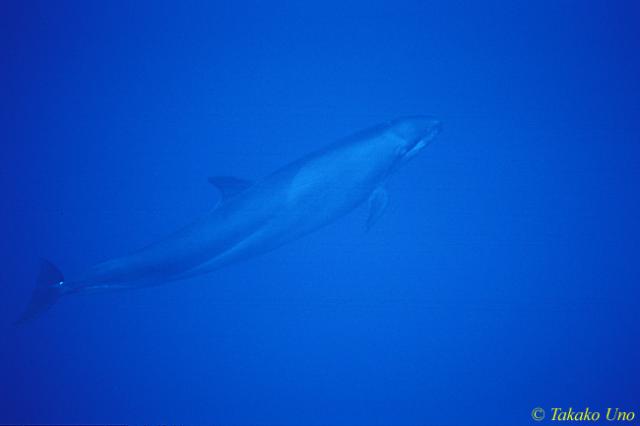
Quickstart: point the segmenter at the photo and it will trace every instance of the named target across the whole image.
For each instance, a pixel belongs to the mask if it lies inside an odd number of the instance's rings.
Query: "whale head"
[[[425,116],[412,116],[399,118],[390,122],[388,130],[394,136],[395,144],[395,153],[399,161],[403,162],[412,158],[434,140],[436,136],[442,132],[442,122],[432,116],[423,115]]]

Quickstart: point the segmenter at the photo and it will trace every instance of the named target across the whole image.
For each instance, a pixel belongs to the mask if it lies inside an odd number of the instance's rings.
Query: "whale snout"
[[[391,123],[391,128],[393,132],[408,142],[416,143],[422,140],[430,140],[442,132],[443,128],[442,122],[438,119],[432,116],[425,115],[423,116],[414,116],[398,118]]]
[[[390,123],[390,131],[400,138],[401,144],[397,151],[402,159],[407,159],[412,158],[424,148],[442,132],[443,126],[440,120],[432,116],[414,116],[399,118]]]

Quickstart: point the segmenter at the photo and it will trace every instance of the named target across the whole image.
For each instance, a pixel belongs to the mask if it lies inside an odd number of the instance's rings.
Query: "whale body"
[[[269,251],[327,225],[365,202],[369,202],[369,214],[366,226],[368,230],[386,208],[388,197],[382,185],[392,173],[418,153],[441,132],[442,124],[432,116],[413,116],[399,118],[367,129],[310,154],[279,169],[256,183],[232,177],[217,176],[209,178],[210,182],[220,190],[223,199],[212,211],[161,240],[129,255],[112,259],[93,266],[82,276],[66,280],[53,263],[43,261],[30,302],[18,322],[23,322],[36,316],[50,307],[62,296],[77,293],[158,285],[207,273],[231,263]]]

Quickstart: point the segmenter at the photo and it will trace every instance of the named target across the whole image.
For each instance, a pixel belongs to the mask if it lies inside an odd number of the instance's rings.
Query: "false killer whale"
[[[52,263],[43,260],[31,300],[17,323],[33,318],[54,304],[60,297],[77,293],[157,285],[210,272],[230,263],[266,252],[320,228],[368,201],[369,211],[366,227],[370,228],[383,212],[389,199],[383,185],[387,177],[419,152],[442,131],[441,121],[429,116],[411,116],[396,119],[367,129],[310,154],[281,168],[259,181],[251,182],[239,178],[218,176],[209,178],[210,182],[220,190],[222,200],[212,211],[163,239],[129,255],[108,260],[92,267],[82,276],[65,279],[62,274]]]

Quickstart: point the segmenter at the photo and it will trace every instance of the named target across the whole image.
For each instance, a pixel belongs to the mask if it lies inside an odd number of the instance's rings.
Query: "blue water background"
[[[604,409],[609,406],[640,410],[638,360],[640,122],[640,11],[636,1],[560,1],[164,2],[5,2],[1,4],[0,265],[0,423],[156,422],[248,424],[531,424],[530,412],[535,406]],[[371,232],[364,232],[365,208],[312,235],[266,255],[204,276],[158,288],[64,299],[42,317],[20,328],[11,326],[31,294],[40,256],[50,259],[71,277],[96,262],[140,248],[208,211],[218,199],[206,176],[226,174],[256,180],[290,161],[354,131],[404,114],[431,113],[443,119],[444,134],[388,182],[390,206]]]

